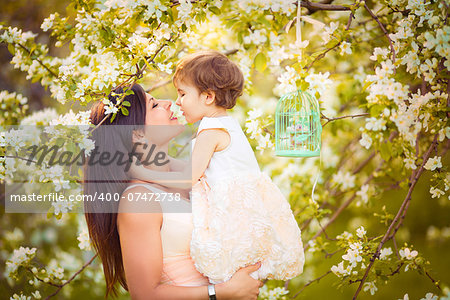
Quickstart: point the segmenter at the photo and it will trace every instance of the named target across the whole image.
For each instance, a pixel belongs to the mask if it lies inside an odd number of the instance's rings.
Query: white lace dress
[[[203,118],[200,123],[198,132],[208,128],[222,128],[230,134],[231,142],[227,148],[214,154],[200,181],[193,187],[192,198],[193,227],[190,252],[197,270],[209,278],[211,283],[216,284],[229,280],[234,273],[242,267],[262,261],[261,267],[250,275],[256,279],[269,279],[286,280],[297,276],[303,272],[303,266],[305,261],[300,231],[289,204],[282,193],[266,174],[261,172],[251,147],[237,120],[230,116],[211,118]]]

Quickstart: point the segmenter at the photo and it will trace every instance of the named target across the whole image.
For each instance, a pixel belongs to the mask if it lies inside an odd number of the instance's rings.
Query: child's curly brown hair
[[[242,73],[238,66],[224,55],[216,51],[208,50],[206,51],[201,51],[186,55],[178,63],[173,78],[173,83],[176,87],[178,82],[186,82],[194,85],[200,92],[215,92],[215,105],[229,109],[235,106],[237,98],[242,95],[244,82],[244,78]]]

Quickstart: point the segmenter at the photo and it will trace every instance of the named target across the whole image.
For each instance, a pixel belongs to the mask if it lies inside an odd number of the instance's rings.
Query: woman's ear
[[[148,140],[145,137],[144,133],[140,130],[133,130],[132,136],[132,140],[133,144],[138,143],[144,144],[148,144]]]

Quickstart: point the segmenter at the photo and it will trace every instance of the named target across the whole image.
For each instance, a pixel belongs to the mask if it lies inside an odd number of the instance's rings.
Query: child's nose
[[[181,106],[181,104],[180,97],[178,97],[175,103],[176,105]]]

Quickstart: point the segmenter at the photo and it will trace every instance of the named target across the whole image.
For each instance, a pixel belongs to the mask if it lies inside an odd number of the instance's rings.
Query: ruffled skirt
[[[233,274],[241,268],[262,261],[261,267],[250,275],[255,279],[268,279],[287,280],[297,276],[303,272],[303,266],[305,261],[301,233],[288,202],[279,189],[266,174],[262,173],[239,173],[222,179],[213,185],[208,185],[207,178],[203,178],[193,187],[192,196],[193,229],[190,247],[190,254],[198,271],[210,279],[211,283],[216,284],[229,280]]]

